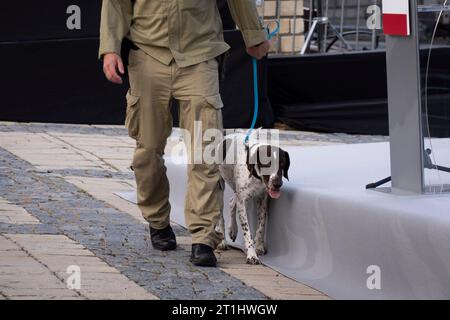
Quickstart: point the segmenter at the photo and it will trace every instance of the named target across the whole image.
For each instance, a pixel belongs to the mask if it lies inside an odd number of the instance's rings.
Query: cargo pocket
[[[127,104],[125,126],[128,130],[128,133],[131,138],[138,140],[139,136],[139,115],[140,111],[139,104],[140,97],[132,95],[129,90],[126,96]]]
[[[220,94],[206,97],[205,96],[206,104],[205,110],[202,113],[202,121],[205,129],[215,128],[216,129],[223,130],[223,124],[222,113],[223,103]]]

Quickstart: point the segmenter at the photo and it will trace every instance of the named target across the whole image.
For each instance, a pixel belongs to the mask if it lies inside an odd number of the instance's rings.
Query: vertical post
[[[375,27],[373,30],[372,28],[371,43],[371,49],[374,50],[376,49],[376,39],[377,31]],[[373,5],[377,5],[377,0],[373,0]]]
[[[398,36],[386,35],[387,76],[389,117],[391,168],[392,182],[392,192],[397,194],[412,193],[418,194],[424,192],[424,170],[423,161],[424,144],[422,131],[420,69],[417,12],[417,0],[409,0],[410,36]]]
[[[310,0],[309,3],[309,18],[308,25],[309,23],[308,31],[310,32],[312,27],[313,13],[313,0]]]
[[[355,49],[357,51],[359,51],[359,33],[360,23],[361,5],[361,0],[357,0],[357,8],[356,25],[356,29],[355,42],[356,40]]]
[[[324,53],[326,52],[326,40],[324,37],[324,31],[326,27],[327,29],[327,24],[323,23],[319,23],[317,31],[318,47],[319,52]],[[322,0],[318,0],[317,3],[317,17],[324,17],[323,12]]]
[[[329,20],[324,29],[325,50],[326,53],[327,39],[328,41],[328,34]],[[328,19],[328,14],[329,14],[328,10],[329,6],[329,0],[326,0],[325,5],[324,15],[322,15]]]
[[[281,0],[277,0],[276,5],[276,17],[277,21],[281,21]],[[279,37],[279,42],[277,46],[276,47],[276,54],[279,54],[280,52],[281,41],[281,37]]]
[[[294,10],[294,14],[293,19],[290,19],[289,22],[289,28],[290,34],[291,32],[293,36],[292,41],[292,50],[291,54],[294,55],[295,55],[296,51],[296,42],[297,32],[296,28],[297,22],[297,16],[298,4],[298,0],[295,0]],[[291,28],[292,25],[292,30]]]
[[[344,29],[345,11],[345,4],[346,6],[345,0],[341,0],[341,9],[340,26],[340,31],[339,31],[341,35],[343,35]],[[342,40],[340,42],[340,50],[343,51],[343,44],[344,44]]]

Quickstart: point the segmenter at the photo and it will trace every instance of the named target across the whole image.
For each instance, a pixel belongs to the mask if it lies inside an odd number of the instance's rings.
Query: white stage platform
[[[401,196],[365,190],[365,185],[389,175],[389,143],[373,143],[368,144],[316,147],[287,147],[291,158],[290,182],[285,183],[280,199],[271,201],[267,235],[268,253],[262,260],[265,264],[289,277],[306,284],[336,299],[412,299],[416,298],[431,299],[450,299],[450,195]],[[171,159],[166,160],[171,187],[172,220],[184,226],[183,207],[186,177],[184,165],[175,165]],[[450,139],[437,139],[432,142],[437,162],[441,165],[450,167]],[[381,289],[369,289],[366,282],[372,273],[366,273],[370,266],[379,267]],[[450,183],[450,174],[440,173],[440,181],[436,173],[427,171],[427,180],[431,183]],[[135,194],[120,194],[120,196],[134,200]],[[228,187],[225,199],[227,204],[231,195]],[[225,215],[228,216],[228,206],[225,205]],[[242,244],[242,238],[237,239],[238,246]]]

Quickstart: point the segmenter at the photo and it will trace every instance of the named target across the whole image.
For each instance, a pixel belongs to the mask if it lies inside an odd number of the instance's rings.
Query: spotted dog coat
[[[234,194],[230,202],[230,219],[228,227],[228,234],[231,240],[235,241],[237,236],[238,230],[236,219],[236,215],[238,215],[243,233],[248,264],[260,264],[258,256],[266,254],[265,241],[265,232],[268,209],[269,197],[266,191],[267,187],[263,181],[250,173],[247,163],[247,156],[246,152],[236,152],[235,164],[223,164],[219,165],[219,170],[222,177],[231,189],[233,190]],[[250,231],[247,213],[247,206],[251,200],[255,200],[257,215],[257,224],[254,240]],[[245,135],[233,134],[224,139],[233,139],[237,144],[241,143],[244,145]],[[217,227],[218,231],[225,235],[224,217],[222,216]],[[224,239],[219,246],[220,249],[226,249],[226,243]]]

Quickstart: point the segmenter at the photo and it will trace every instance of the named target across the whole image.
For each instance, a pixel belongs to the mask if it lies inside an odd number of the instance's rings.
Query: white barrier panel
[[[291,157],[290,182],[285,183],[280,199],[271,202],[267,234],[268,254],[261,260],[267,265],[289,277],[315,288],[336,299],[375,299],[450,298],[450,195],[418,196],[398,196],[365,190],[366,184],[389,174],[389,143],[373,143],[367,144],[321,147],[287,147]],[[167,164],[171,186],[172,220],[184,225],[183,207],[186,177],[184,165],[175,165],[169,158]],[[444,165],[450,165],[450,139],[436,139],[433,143],[435,148],[440,150],[440,162]],[[229,187],[225,199],[225,215],[228,216]],[[450,183],[450,174],[440,176],[445,183]],[[238,245],[242,245],[242,238],[238,237]]]

